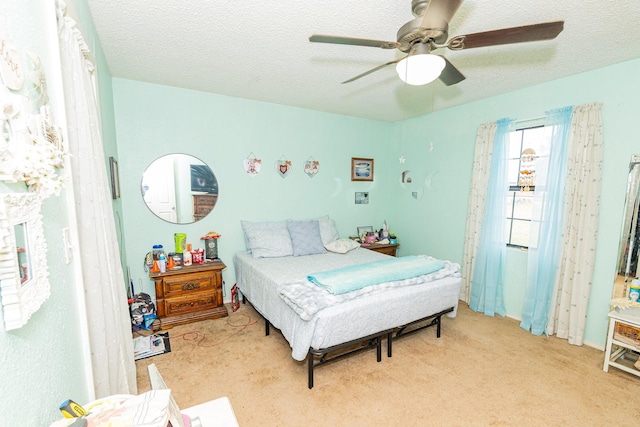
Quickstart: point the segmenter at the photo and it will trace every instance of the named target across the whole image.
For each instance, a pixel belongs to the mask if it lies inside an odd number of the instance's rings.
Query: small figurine
[[[388,226],[386,220],[385,220],[383,224],[383,226],[381,230],[380,229],[379,237],[381,240],[389,237]]]

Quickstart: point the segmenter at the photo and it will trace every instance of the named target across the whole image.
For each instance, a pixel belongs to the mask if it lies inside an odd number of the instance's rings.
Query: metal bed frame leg
[[[419,331],[432,326],[436,326],[436,332],[437,338],[441,338],[441,332],[442,316],[453,311],[455,307],[451,307],[440,312],[415,321],[405,325],[397,327],[397,328],[389,333],[387,337],[388,341],[388,347],[387,349],[388,357],[391,357],[392,345],[393,340]],[[431,322],[425,325],[420,326],[414,329],[406,329],[412,325],[427,321],[431,319]]]
[[[308,388],[312,389],[314,385],[314,367],[318,366],[338,360],[350,355],[371,349],[375,344],[376,350],[376,356],[377,362],[382,362],[382,340],[385,335],[389,337],[393,330],[388,330],[383,332],[326,348],[315,350],[311,347],[307,355],[308,371]],[[361,344],[366,343],[360,347],[343,352],[336,355],[330,356],[329,353],[346,348],[359,343]],[[316,364],[315,360],[315,356],[321,357]],[[388,343],[388,349],[390,348]]]

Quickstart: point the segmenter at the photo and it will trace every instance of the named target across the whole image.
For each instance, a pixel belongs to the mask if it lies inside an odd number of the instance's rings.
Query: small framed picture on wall
[[[367,192],[356,192],[355,195],[355,204],[368,204],[369,202],[369,193]]]
[[[373,181],[374,177],[374,160],[366,158],[351,158],[351,181]]]

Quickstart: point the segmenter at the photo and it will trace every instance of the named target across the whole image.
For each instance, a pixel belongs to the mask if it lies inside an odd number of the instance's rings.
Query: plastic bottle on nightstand
[[[191,254],[192,246],[190,243],[186,245],[186,249],[183,253],[183,265],[186,266],[191,266],[192,264],[192,256]]]
[[[165,254],[163,253],[164,252],[160,253],[158,262],[161,274],[166,272],[166,266],[167,262]]]

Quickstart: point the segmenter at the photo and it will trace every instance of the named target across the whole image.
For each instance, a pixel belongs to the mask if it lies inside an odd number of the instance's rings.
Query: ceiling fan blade
[[[314,34],[309,37],[309,42],[315,42],[336,44],[355,45],[359,46],[376,47],[387,49],[396,49],[400,44],[394,41],[387,41],[370,39],[366,39],[347,37],[315,34]]]
[[[455,14],[464,0],[431,0],[426,7],[423,13],[423,19],[420,26],[421,27],[429,29],[439,29],[446,30],[448,24]]]
[[[445,85],[450,86],[458,83],[466,79],[465,77],[448,59],[441,55],[437,55],[442,57],[445,61],[445,67],[439,77],[439,78]]]
[[[397,63],[398,62],[404,58],[400,58],[386,63],[376,67],[363,73],[342,82],[342,84],[349,83],[372,73],[386,67],[386,66]]]
[[[551,22],[508,28],[459,36],[452,38],[449,45],[450,49],[456,50],[507,44],[554,39],[563,29],[564,21],[555,21]]]

